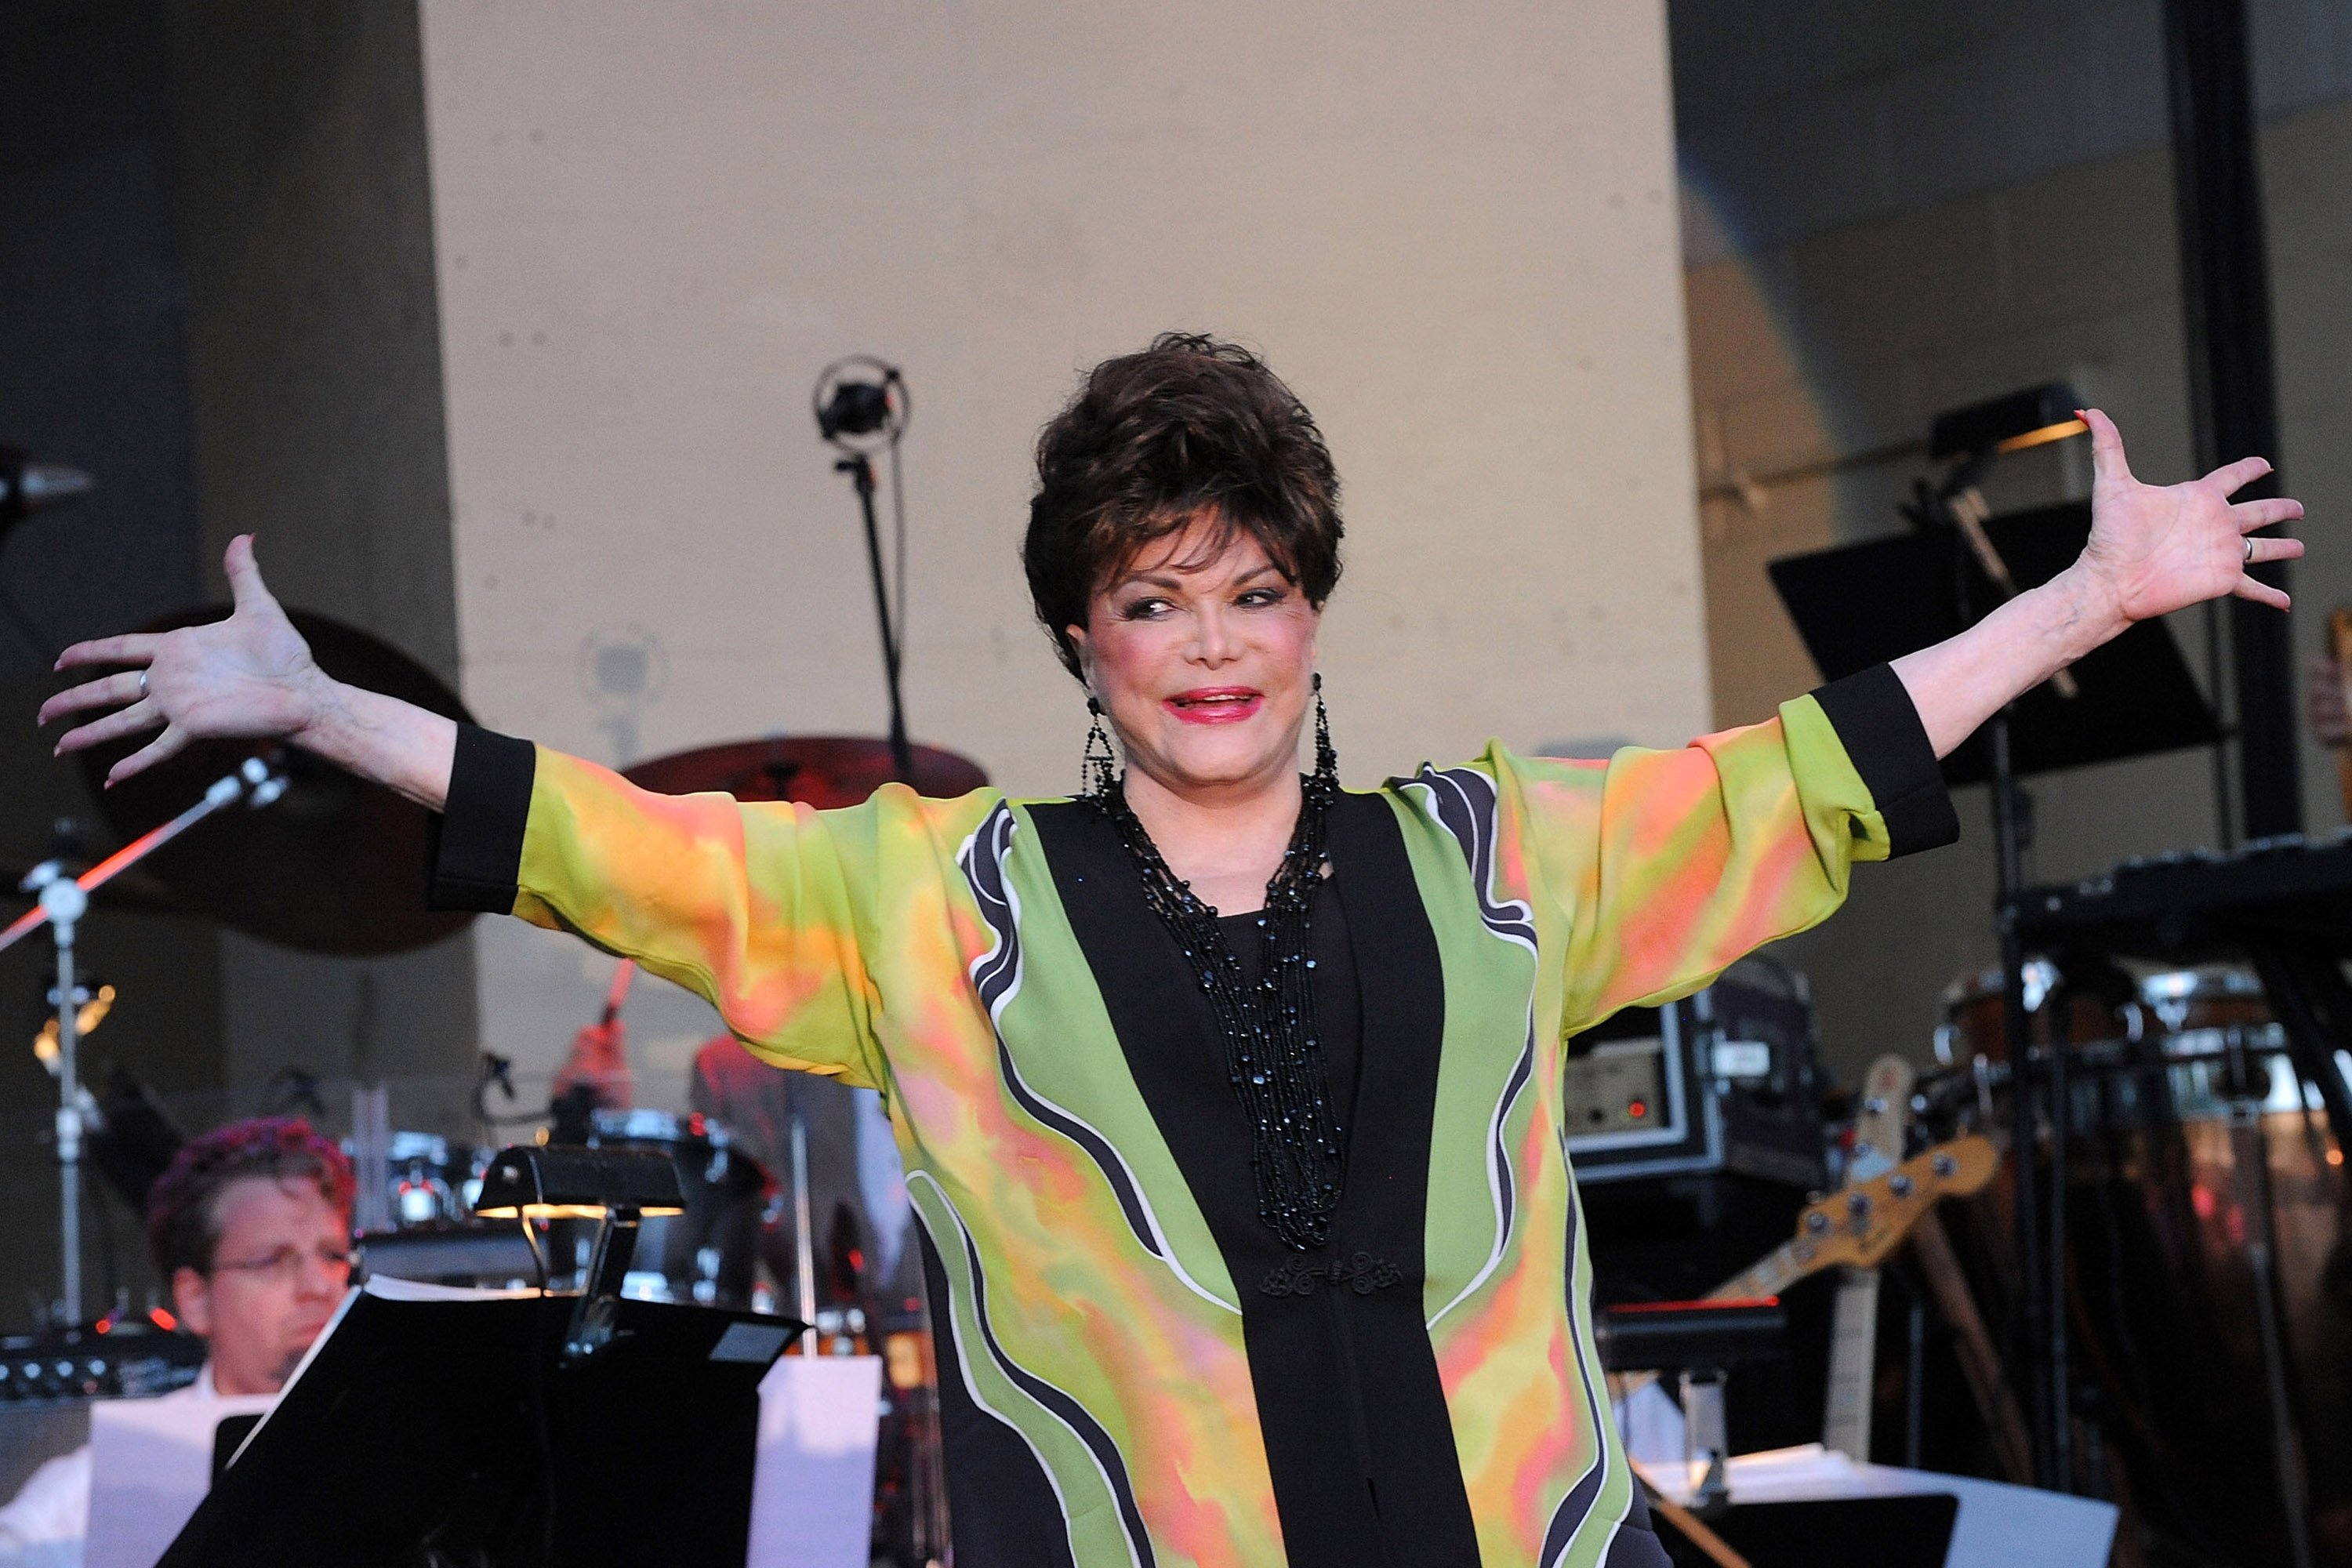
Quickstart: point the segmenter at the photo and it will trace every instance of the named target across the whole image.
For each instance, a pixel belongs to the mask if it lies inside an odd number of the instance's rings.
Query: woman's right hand
[[[58,693],[42,706],[40,722],[79,714],[100,713],[62,735],[55,749],[58,755],[159,728],[154,741],[114,764],[106,782],[110,786],[174,755],[194,741],[213,739],[283,740],[436,811],[446,803],[457,738],[455,721],[404,701],[337,682],[317,667],[308,647],[261,580],[249,534],[231,541],[224,561],[235,604],[226,620],[159,634],[135,634],[77,644],[59,657],[58,669],[131,666]]]
[[[105,781],[110,786],[174,755],[194,741],[220,738],[274,739],[301,742],[334,700],[334,683],[314,664],[308,646],[263,583],[249,534],[233,539],[224,559],[235,606],[228,619],[164,633],[132,634],[79,643],[65,650],[56,664],[58,670],[113,666],[131,667],[57,693],[40,710],[41,724],[70,716],[100,713],[60,736],[54,750],[60,755],[154,729],[162,731],[148,744],[116,763]]]

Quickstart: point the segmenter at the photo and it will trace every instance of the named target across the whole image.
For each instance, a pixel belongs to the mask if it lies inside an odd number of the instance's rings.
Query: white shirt
[[[0,1568],[80,1568],[88,1529],[92,1475],[90,1446],[86,1444],[67,1455],[47,1461],[30,1476],[14,1500],[0,1510]],[[160,1398],[180,1401],[217,1399],[208,1361],[194,1382]]]

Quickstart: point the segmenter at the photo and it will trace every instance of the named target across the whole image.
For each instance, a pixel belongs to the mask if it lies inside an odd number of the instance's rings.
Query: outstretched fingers
[[[2242,533],[2300,520],[2305,513],[2301,501],[2287,498],[2268,498],[2232,505],[2231,510],[2232,520]]]
[[[2104,412],[2097,409],[2083,409],[2077,413],[2088,427],[2091,436],[2095,483],[2105,483],[2130,480],[2132,477],[2118,428]]]
[[[69,646],[58,657],[53,668],[58,670],[98,665],[116,664],[145,665],[152,661],[164,633],[134,633],[85,641]]]
[[[2216,489],[2221,495],[2227,496],[2273,471],[2273,464],[2263,457],[2249,457],[2222,466],[2205,477],[2204,483]]]
[[[177,754],[189,743],[190,738],[185,731],[173,726],[167,728],[150,744],[114,763],[104,782],[108,788]]]
[[[240,610],[256,602],[275,602],[262,579],[255,552],[255,536],[248,533],[233,538],[225,551],[224,568],[231,590],[234,605]]]
[[[2247,539],[2247,566],[2299,558],[2305,552],[2303,541],[2289,538],[2259,537]],[[2282,611],[2291,608],[2291,597],[2284,590],[2253,576],[2250,571],[2242,571],[2232,591],[2236,596]]]
[[[36,721],[43,726],[57,719],[100,707],[116,707],[139,701],[145,694],[141,684],[141,671],[109,675],[58,692],[45,701]]]
[[[62,755],[85,750],[116,739],[163,726],[166,721],[155,704],[143,700],[66,732],[58,739],[52,754]]]
[[[2284,612],[2291,608],[2291,598],[2284,591],[2248,575],[2242,574],[2233,592],[2237,597],[2261,604]]]

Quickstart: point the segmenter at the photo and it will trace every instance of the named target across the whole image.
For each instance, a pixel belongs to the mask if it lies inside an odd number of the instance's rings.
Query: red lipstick
[[[1163,708],[1181,721],[1197,724],[1237,723],[1253,716],[1264,707],[1264,694],[1252,687],[1216,687],[1190,689],[1163,700]]]

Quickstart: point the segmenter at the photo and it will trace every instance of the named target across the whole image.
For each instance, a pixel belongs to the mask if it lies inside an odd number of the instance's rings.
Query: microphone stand
[[[2002,1019],[2011,1076],[2013,1226],[2021,1309],[2017,1315],[2032,1418],[2032,1444],[2036,1482],[2047,1489],[2073,1491],[2064,1288],[2066,1132],[2070,1111],[2063,1033],[2047,1054],[2051,1113],[2051,1187],[2046,1215],[2037,1177],[2040,1110],[2024,988],[2024,952],[2016,927],[2016,901],[2023,888],[2022,855],[2031,829],[2031,800],[2016,778],[2011,742],[2011,703],[2000,709],[1985,726],[1990,763],[1990,790],[1997,874],[1995,909],[2002,984]],[[1948,553],[1951,589],[1959,626],[1971,626],[1980,618],[1968,569],[1972,559],[1991,584],[1997,603],[2018,592],[2009,569],[1984,530],[1985,509],[1975,487],[1996,454],[1989,449],[1966,458],[1939,486],[1918,485],[1908,515],[1916,527],[1940,535]],[[2080,689],[2070,672],[2062,669],[2050,679],[2053,689],[2069,700]]]
[[[912,785],[914,779],[912,758],[904,719],[900,673],[901,655],[899,637],[902,628],[894,628],[879,540],[875,500],[877,483],[872,465],[866,453],[855,450],[835,462],[835,470],[849,474],[859,500],[877,605],[889,706],[888,736],[894,775],[897,780]]]
[[[78,926],[88,910],[89,893],[206,817],[243,797],[255,808],[273,803],[286,791],[288,778],[255,756],[209,787],[196,804],[113,853],[78,877],[68,877],[58,860],[46,861],[26,878],[21,889],[37,896],[36,906],[0,931],[0,952],[45,924],[50,928],[56,953],[56,987],[50,997],[57,1008],[58,1047],[56,1068],[60,1095],[55,1127],[60,1184],[61,1288],[58,1311],[60,1324],[77,1327],[82,1321],[82,1272],[79,1168],[84,1133],[101,1130],[95,1105],[79,1079],[79,1007],[89,997],[77,983],[75,961]]]
[[[795,1095],[789,1122],[791,1170],[795,1235],[796,1309],[803,1323],[801,1342],[803,1355],[814,1355],[818,1352],[817,1319],[818,1315],[806,1123]]]

